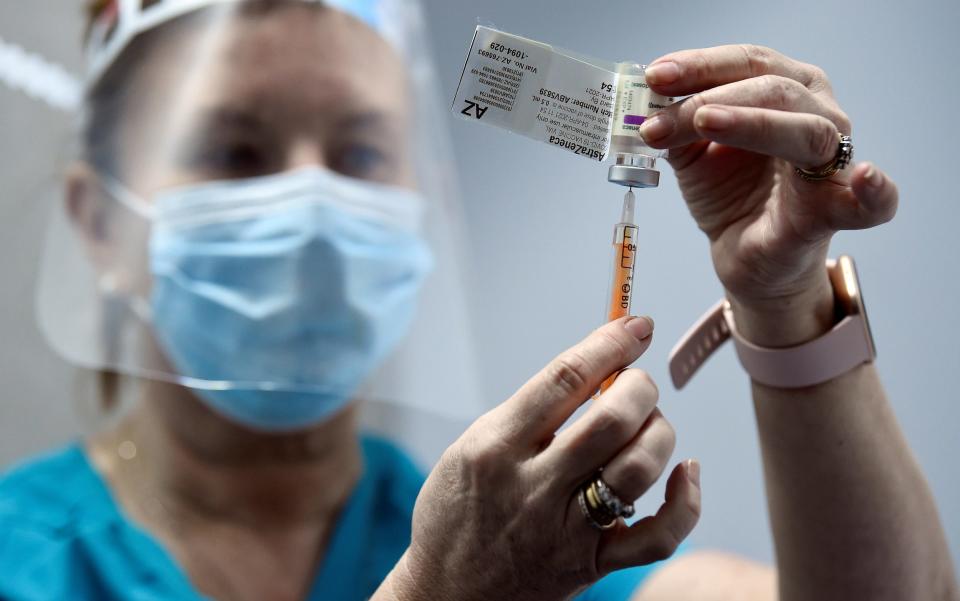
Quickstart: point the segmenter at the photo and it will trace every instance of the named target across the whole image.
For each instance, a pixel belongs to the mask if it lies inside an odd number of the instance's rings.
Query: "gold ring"
[[[607,530],[615,526],[619,518],[615,515],[606,511],[593,487],[593,482],[591,481],[579,488],[577,497],[579,506],[585,518],[590,525],[595,528],[602,531]]]

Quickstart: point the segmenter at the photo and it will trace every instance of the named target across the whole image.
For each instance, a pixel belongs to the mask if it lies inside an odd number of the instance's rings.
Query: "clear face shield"
[[[354,399],[466,419],[482,411],[460,257],[461,225],[445,132],[434,120],[443,115],[426,51],[419,7],[409,1],[214,0],[118,1],[90,31],[89,69],[77,160],[66,170],[64,199],[54,211],[40,276],[37,312],[43,333],[60,354],[81,368],[185,387],[226,416],[251,427],[283,432],[321,421]]]

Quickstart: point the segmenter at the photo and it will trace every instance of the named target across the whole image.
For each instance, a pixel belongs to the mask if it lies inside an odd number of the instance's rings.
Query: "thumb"
[[[872,163],[859,163],[854,169],[850,181],[851,199],[833,203],[827,213],[828,225],[834,230],[867,229],[889,221],[895,216],[898,205],[898,190],[894,182]]]
[[[621,523],[618,527],[606,533],[598,555],[597,564],[602,573],[640,565],[645,565],[670,557],[698,522],[701,509],[700,466],[696,460],[688,460],[676,466],[667,480],[665,500],[655,515],[643,518],[629,527]]]

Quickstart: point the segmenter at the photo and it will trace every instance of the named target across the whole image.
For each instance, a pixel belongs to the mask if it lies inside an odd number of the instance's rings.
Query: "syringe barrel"
[[[633,280],[636,255],[638,226],[633,223],[618,223],[615,228],[612,249],[612,267],[609,292],[607,321],[612,321],[630,314],[633,292]]]
[[[606,318],[607,322],[616,320],[631,314],[632,299],[634,290],[634,269],[636,258],[638,225],[624,222],[615,226],[612,248],[612,268],[609,289],[608,305]],[[601,386],[600,393],[606,390],[616,378],[615,374],[606,379]]]

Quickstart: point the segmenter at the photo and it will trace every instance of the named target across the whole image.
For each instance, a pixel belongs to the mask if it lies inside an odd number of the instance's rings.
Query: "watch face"
[[[845,254],[837,260],[835,269],[831,273],[835,291],[846,315],[853,315],[858,314],[862,316],[866,329],[866,334],[872,358],[876,356],[876,350],[858,274],[853,259]]]

